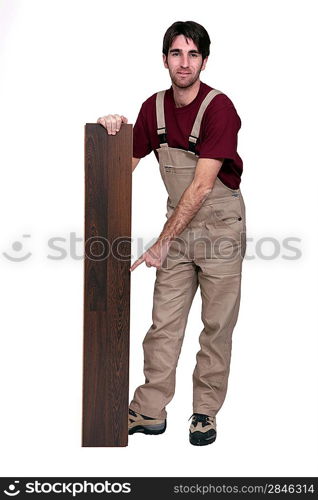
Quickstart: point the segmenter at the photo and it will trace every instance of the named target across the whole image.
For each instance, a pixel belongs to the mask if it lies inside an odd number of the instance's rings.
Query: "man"
[[[168,90],[155,93],[143,103],[133,130],[133,147],[132,170],[136,167],[141,158],[153,151],[158,159],[161,175],[168,193],[166,222],[157,240],[131,267],[131,272],[144,261],[148,267],[156,267],[152,324],[143,341],[145,383],[137,388],[129,407],[129,433],[162,434],[166,428],[166,406],[174,395],[176,370],[189,311],[198,286],[201,291],[203,329],[199,338],[201,348],[197,355],[197,362],[193,375],[193,412],[189,435],[190,443],[194,445],[210,445],[216,438],[216,416],[224,401],[227,389],[232,343],[232,333],[237,320],[240,300],[242,262],[246,247],[245,204],[239,187],[243,168],[241,159],[236,150],[238,133],[241,123],[232,101],[223,93],[200,82],[200,73],[205,69],[209,55],[210,39],[205,29],[193,21],[173,23],[164,35],[163,46],[163,64],[169,71],[172,85]],[[122,122],[127,123],[127,118],[122,115],[107,115],[97,120],[112,136],[118,132]]]

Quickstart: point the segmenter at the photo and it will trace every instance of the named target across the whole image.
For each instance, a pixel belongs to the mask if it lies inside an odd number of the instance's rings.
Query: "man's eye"
[[[171,54],[172,56],[176,56],[181,55],[177,52],[172,52]],[[195,53],[191,53],[190,55],[195,58],[199,57],[197,56],[199,55]]]

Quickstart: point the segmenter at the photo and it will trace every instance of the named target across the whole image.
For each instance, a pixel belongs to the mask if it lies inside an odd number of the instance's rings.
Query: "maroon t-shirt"
[[[241,120],[231,100],[224,94],[218,94],[212,100],[205,111],[202,120],[198,139],[196,145],[196,153],[199,158],[224,158],[223,164],[219,172],[218,176],[225,185],[236,190],[240,185],[243,163],[237,152],[237,135],[241,125]],[[168,146],[188,150],[188,139],[201,103],[205,97],[212,88],[201,81],[198,94],[190,104],[177,108],[174,101],[172,85],[165,93],[164,106]],[[158,154],[156,150],[159,146],[159,138],[157,134],[156,109],[156,92],[142,104],[133,131],[133,157],[138,158],[144,157],[153,151],[158,160]]]

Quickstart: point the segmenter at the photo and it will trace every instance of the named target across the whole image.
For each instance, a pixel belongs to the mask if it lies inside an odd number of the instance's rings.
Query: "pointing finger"
[[[144,257],[145,256],[141,256],[140,258],[136,260],[132,266],[131,265],[130,271],[133,271],[137,267],[145,260]]]

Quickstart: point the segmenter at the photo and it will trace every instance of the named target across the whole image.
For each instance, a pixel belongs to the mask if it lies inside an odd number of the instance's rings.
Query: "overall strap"
[[[160,147],[163,145],[164,146],[168,146],[167,141],[167,136],[165,123],[164,106],[164,100],[165,90],[158,92],[156,98],[156,109],[157,129],[157,133],[159,137]]]
[[[195,147],[197,140],[199,136],[200,128],[203,115],[207,107],[215,96],[223,93],[215,88],[208,93],[204,99],[201,104],[198,112],[192,129],[189,138],[189,144],[188,151],[195,154]]]

